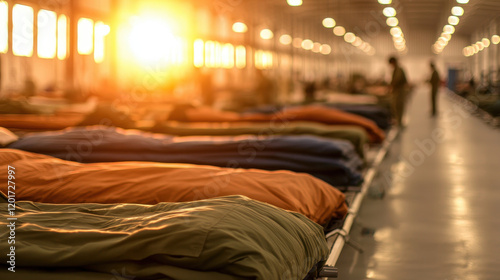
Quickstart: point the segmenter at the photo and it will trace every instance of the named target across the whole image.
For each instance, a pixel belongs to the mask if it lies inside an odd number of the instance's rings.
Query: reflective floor
[[[360,253],[347,246],[342,253],[338,265],[341,280],[377,279],[402,280],[422,279],[429,280],[500,280],[500,129],[494,129],[466,112],[442,93],[439,100],[440,112],[436,118],[430,118],[430,99],[428,89],[424,87],[415,90],[408,109],[408,125],[393,146],[369,195],[365,200],[352,233],[352,240],[361,245],[365,253]]]

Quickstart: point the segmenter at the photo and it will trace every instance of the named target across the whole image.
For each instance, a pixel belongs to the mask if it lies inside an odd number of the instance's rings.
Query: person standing
[[[406,93],[407,79],[404,71],[399,65],[397,58],[393,57],[390,57],[389,62],[393,69],[392,80],[390,86],[390,91],[392,107],[393,115],[396,121],[396,124],[401,127],[403,126],[403,118],[406,100]]]
[[[431,116],[433,116],[433,117],[437,115],[437,96],[441,80],[439,74],[436,69],[435,65],[431,61],[430,65],[432,73],[431,76],[430,81],[429,81],[431,85],[431,101],[432,111]]]

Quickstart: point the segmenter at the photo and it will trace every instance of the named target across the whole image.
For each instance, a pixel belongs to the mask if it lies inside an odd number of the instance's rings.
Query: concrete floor
[[[392,147],[370,192],[370,196],[365,198],[351,237],[356,242],[364,249],[364,253],[359,253],[350,247],[345,247],[338,262],[340,280],[362,280],[366,279],[389,280],[500,280],[500,129],[496,130],[469,114],[449,100],[445,93],[440,94],[440,114],[435,118],[430,118],[429,89],[422,86],[415,91],[408,108],[409,124]],[[385,188],[385,196],[381,199],[379,195]]]

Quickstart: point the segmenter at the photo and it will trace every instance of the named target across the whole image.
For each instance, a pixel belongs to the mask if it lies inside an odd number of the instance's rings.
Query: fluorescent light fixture
[[[457,16],[451,16],[448,18],[448,22],[450,25],[454,25],[454,26],[458,24],[460,20]]]
[[[303,4],[302,0],[287,0],[287,3],[291,6],[301,6]]]
[[[292,38],[291,36],[287,34],[283,34],[283,35],[279,37],[281,38],[279,40],[281,44],[286,45],[290,45],[292,42]]]
[[[332,18],[326,18],[324,19],[323,19],[322,23],[324,27],[328,28],[332,28],[336,25],[336,21]]]
[[[235,22],[232,27],[232,30],[237,33],[243,33],[247,32],[248,28],[246,24],[241,22]]]
[[[387,17],[392,17],[396,16],[397,12],[396,11],[393,7],[387,7],[383,9],[383,14]]]
[[[333,33],[337,36],[344,36],[346,32],[345,28],[341,26],[337,26],[333,29]]]
[[[260,33],[260,37],[265,40],[268,40],[273,38],[274,36],[273,32],[269,29],[262,29]]]
[[[395,17],[391,17],[387,18],[386,22],[388,26],[393,27],[394,27],[398,26],[399,22],[399,20]]]
[[[462,16],[464,14],[464,10],[463,8],[459,6],[454,6],[456,7],[453,7],[451,11],[452,13],[452,15],[457,16]]]
[[[353,43],[355,41],[356,37],[354,33],[349,32],[344,35],[344,40],[349,43]]]

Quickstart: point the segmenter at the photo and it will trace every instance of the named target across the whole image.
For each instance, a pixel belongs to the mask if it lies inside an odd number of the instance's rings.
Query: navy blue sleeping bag
[[[351,143],[343,140],[326,139],[315,136],[279,136],[263,138],[255,136],[235,137],[178,137],[111,128],[95,127],[72,128],[57,132],[33,133],[21,138],[7,147],[52,156],[66,160],[88,163],[94,162],[145,161],[171,163],[184,163],[239,168],[251,168],[267,170],[287,170],[308,173],[337,187],[348,186],[356,186],[362,183],[362,177],[359,171],[363,163]]]

